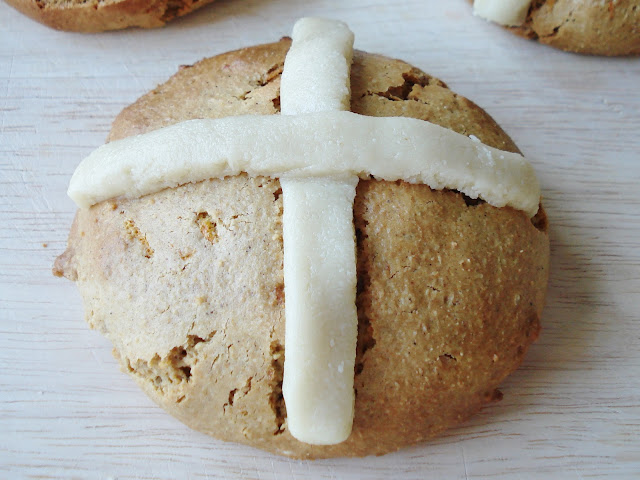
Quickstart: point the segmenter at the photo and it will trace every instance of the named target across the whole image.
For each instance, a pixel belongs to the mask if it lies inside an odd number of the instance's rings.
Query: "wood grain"
[[[371,479],[376,478],[423,479],[640,477],[640,137],[640,60],[587,57],[568,54],[524,40],[471,16],[466,0],[382,2],[372,0],[299,2],[283,0],[221,0],[158,31],[131,30],[97,35],[70,34],[46,29],[0,3],[0,224],[0,478],[112,478],[123,479],[218,478]],[[51,276],[52,259],[63,251],[75,207],[64,193],[72,171],[84,156],[104,141],[111,122],[120,109],[176,71],[177,67],[207,56],[248,45],[272,41],[288,34],[295,19],[304,15],[324,15],[346,20],[356,34],[356,48],[402,58],[437,76],[490,112],[535,163],[551,223],[552,270],[542,335],[520,370],[503,385],[505,399],[434,442],[377,458],[296,462],[244,447],[221,443],[186,428],[153,405],[126,375],[119,372],[108,342],[85,325],[80,297],[71,283]]]

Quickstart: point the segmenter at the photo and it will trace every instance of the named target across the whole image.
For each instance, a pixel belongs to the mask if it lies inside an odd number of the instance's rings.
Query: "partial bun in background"
[[[153,28],[165,26],[166,22],[202,7],[214,0],[75,0],[4,0],[10,5],[22,13],[39,22],[52,28],[59,30],[90,33],[111,30],[123,29],[129,27]]]
[[[523,23],[516,25],[504,25],[513,32],[524,37],[533,39],[556,48],[577,53],[611,56],[640,55],[640,0],[533,0]],[[476,12],[479,4],[492,4],[497,2],[476,2]]]

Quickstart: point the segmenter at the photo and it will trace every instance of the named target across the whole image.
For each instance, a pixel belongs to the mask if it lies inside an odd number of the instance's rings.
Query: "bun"
[[[121,365],[160,406],[192,428],[219,438],[298,458],[380,455],[424,440],[462,421],[499,396],[497,386],[520,364],[530,344],[538,337],[548,275],[549,247],[546,218],[542,207],[534,219],[512,208],[496,208],[453,191],[434,191],[425,185],[369,180],[359,182],[354,208],[357,243],[358,295],[358,338],[355,374],[356,408],[352,434],[344,443],[318,447],[297,441],[288,432],[282,392],[282,374],[285,355],[281,192],[278,179],[238,176],[190,184],[132,200],[110,200],[77,213],[66,252],[57,259],[54,272],[76,282],[84,299],[87,321],[110,339]],[[279,110],[279,83],[289,39],[277,43],[249,48],[207,59],[184,69],[124,110],[114,121],[110,141],[190,119],[245,114],[276,114]],[[403,115],[428,120],[505,150],[517,151],[516,146],[490,116],[473,103],[449,90],[444,83],[401,61],[356,51],[351,75],[352,111],[371,116]]]

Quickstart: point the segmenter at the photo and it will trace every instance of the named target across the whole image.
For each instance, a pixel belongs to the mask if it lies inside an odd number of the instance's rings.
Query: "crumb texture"
[[[284,296],[282,262],[282,193],[278,180],[241,175],[223,180],[210,180],[166,190],[134,200],[104,202],[77,214],[66,251],[57,261],[53,272],[76,281],[84,299],[87,322],[108,337],[122,366],[159,405],[191,427],[223,440],[239,442],[294,458],[314,458],[382,454],[424,440],[467,418],[485,404],[499,399],[498,384],[517,367],[538,333],[548,273],[549,247],[544,210],[532,220],[510,208],[498,209],[451,191],[433,191],[426,186],[395,182],[360,181],[354,206],[357,247],[358,336],[355,371],[356,409],[353,431],[348,440],[335,446],[311,446],[297,441],[289,434],[281,384],[286,350],[284,339]],[[184,120],[251,113],[271,114],[279,112],[279,77],[290,41],[283,41],[220,55],[181,69],[176,75],[123,111],[114,122],[111,141]],[[478,138],[492,146],[517,152],[516,146],[488,115],[470,101],[450,91],[444,83],[400,61],[356,51],[352,74],[352,111],[371,116],[403,115],[427,120]]]

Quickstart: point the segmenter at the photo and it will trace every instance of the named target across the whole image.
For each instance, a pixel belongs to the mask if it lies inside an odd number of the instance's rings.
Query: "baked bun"
[[[29,17],[43,24],[58,30],[81,32],[96,32],[121,29],[129,27],[154,28],[163,26],[166,22],[195,10],[213,1],[211,0],[145,0],[5,0],[8,4]]]
[[[77,212],[66,252],[58,258],[53,271],[76,282],[84,299],[87,322],[108,337],[122,366],[160,406],[192,428],[219,438],[298,458],[379,455],[419,442],[461,422],[500,395],[496,387],[520,364],[530,344],[538,337],[548,275],[549,247],[546,218],[542,207],[533,219],[513,208],[497,208],[454,191],[435,191],[424,185],[370,180],[359,181],[354,207],[357,247],[358,292],[358,335],[355,374],[356,404],[352,435],[343,443],[327,446],[308,445],[291,437],[282,392],[283,362],[285,358],[281,189],[277,179],[242,175],[181,186],[132,200],[111,200]],[[195,118],[278,113],[280,76],[290,40],[226,53],[186,68],[124,110],[115,120],[109,139],[114,140]],[[407,116],[428,120],[504,150],[517,151],[515,145],[491,117],[473,103],[449,90],[444,83],[401,61],[356,51],[351,75],[352,111],[369,116]]]
[[[514,33],[563,50],[586,54],[613,56],[636,55],[640,54],[640,0],[533,0],[525,21],[521,26],[508,28]]]

